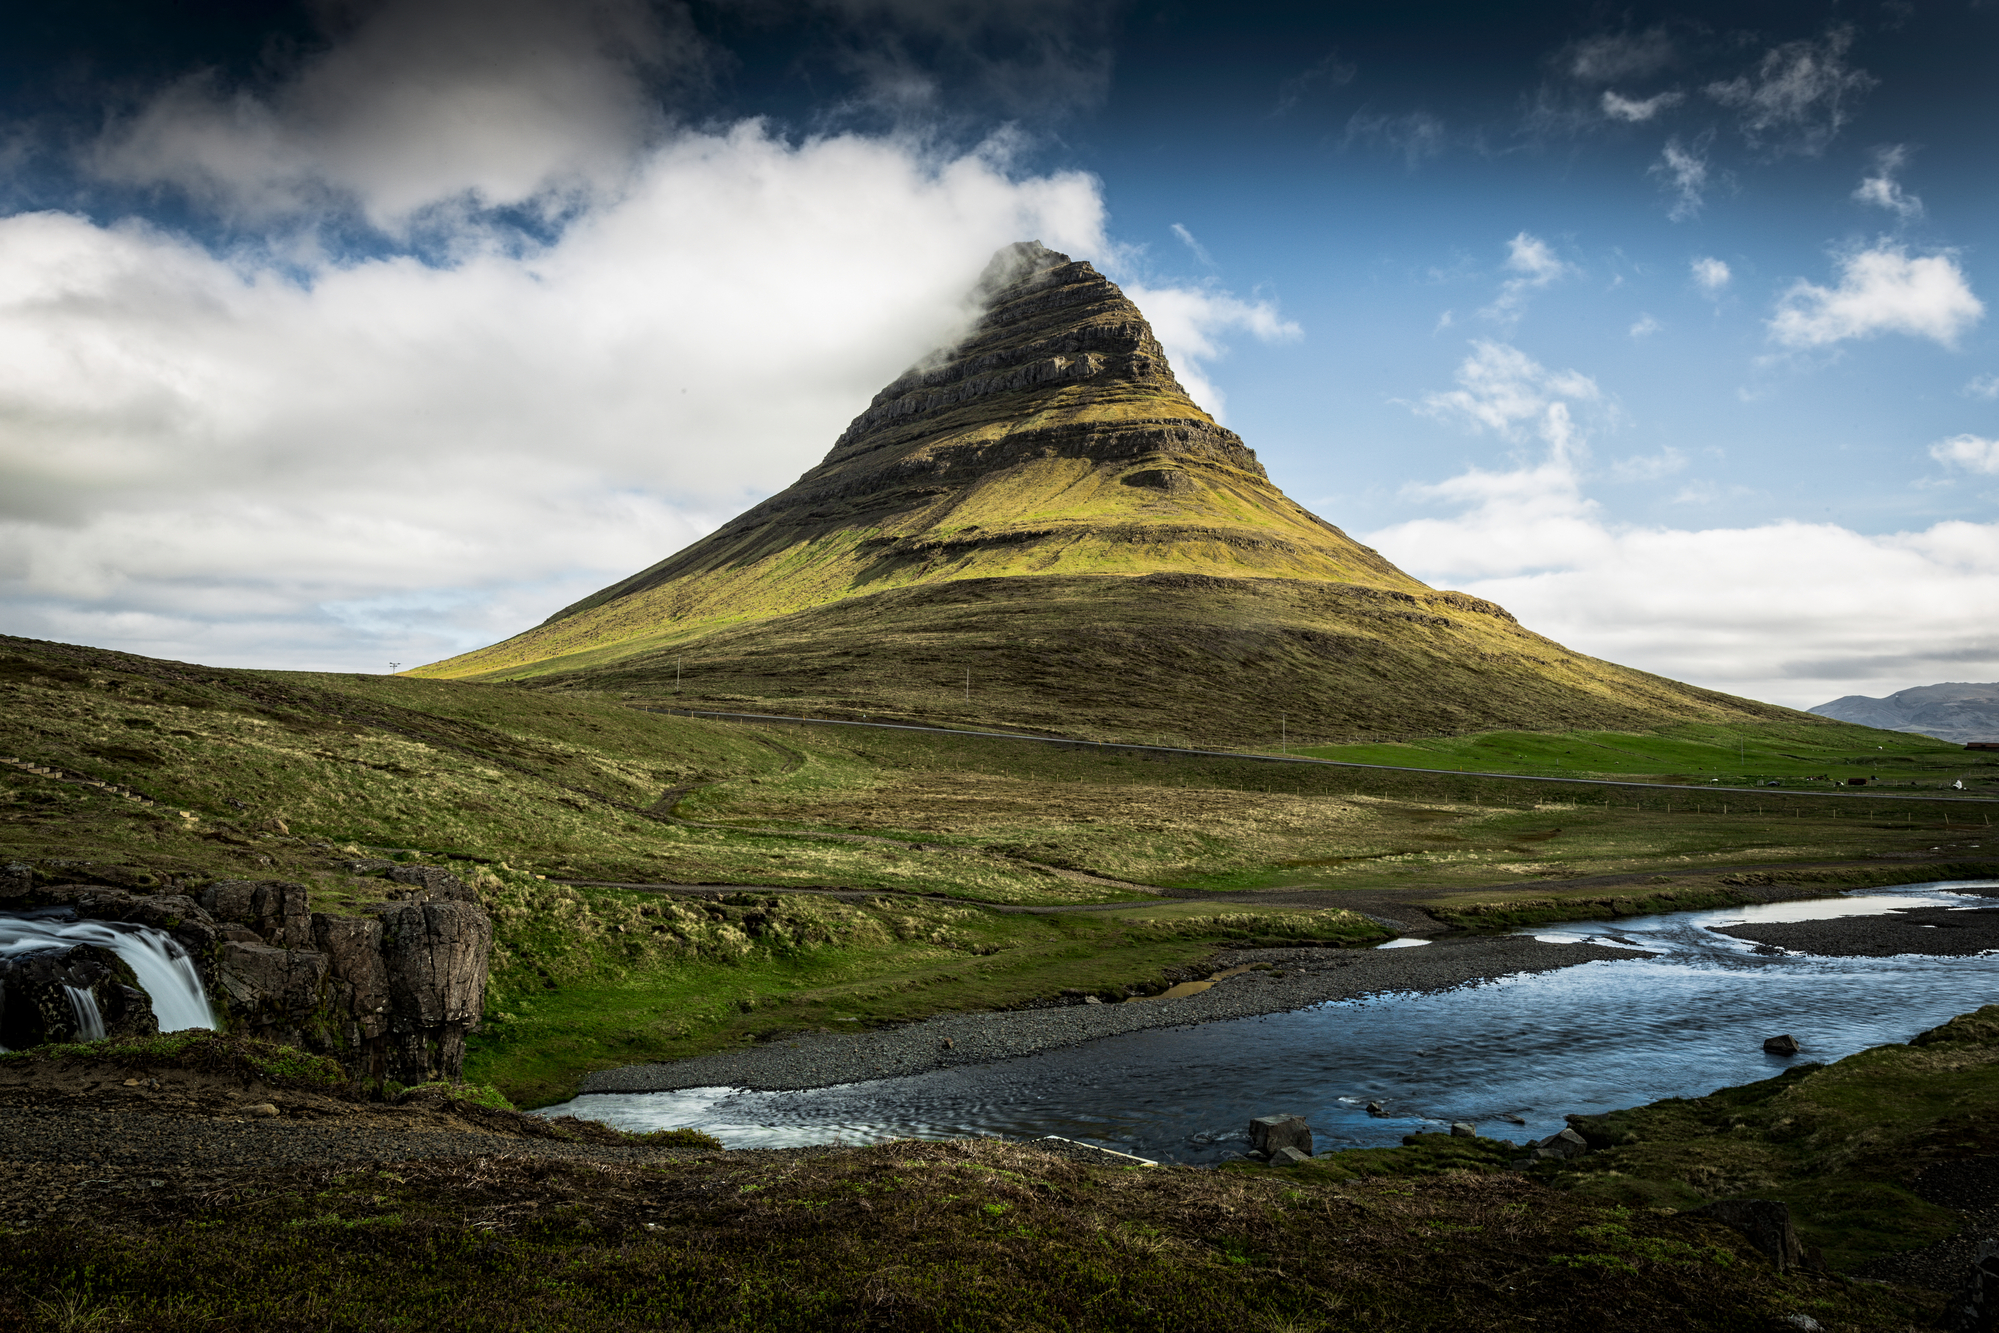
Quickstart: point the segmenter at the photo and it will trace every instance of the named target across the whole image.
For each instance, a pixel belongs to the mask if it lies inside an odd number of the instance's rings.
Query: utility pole
[[[675,688],[677,693],[681,690],[681,681],[683,657],[677,656],[676,661],[676,681]]]
[[[1280,752],[1288,755],[1288,714],[1280,712]]]
[[[399,671],[400,663],[394,662],[390,662],[391,672],[393,674]]]
[[[964,696],[965,704],[969,706],[969,686],[971,673],[968,665],[965,673]]]

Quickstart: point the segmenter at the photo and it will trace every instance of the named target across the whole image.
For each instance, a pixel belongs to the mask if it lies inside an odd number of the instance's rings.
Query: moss
[[[346,1086],[351,1079],[336,1061],[281,1044],[204,1030],[191,1030],[152,1037],[110,1039],[86,1043],[52,1044],[0,1054],[0,1062],[73,1063],[107,1064],[120,1069],[136,1071],[181,1069],[240,1077],[278,1087],[317,1089]]]

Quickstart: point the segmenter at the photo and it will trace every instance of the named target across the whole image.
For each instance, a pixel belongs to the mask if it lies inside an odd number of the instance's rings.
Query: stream
[[[588,1094],[539,1113],[590,1118],[633,1131],[692,1125],[737,1148],[984,1135],[1024,1138],[1059,1135],[1162,1161],[1211,1163],[1240,1148],[1248,1119],[1277,1112],[1307,1115],[1319,1149],[1394,1146],[1408,1133],[1471,1120],[1482,1134],[1522,1141],[1560,1131],[1567,1113],[1595,1113],[1762,1079],[1801,1061],[1831,1062],[1870,1046],[1899,1041],[1999,997],[1999,956],[1843,958],[1768,951],[1708,928],[1754,922],[1818,920],[1922,906],[1999,907],[1999,880],[1937,882],[1859,891],[1828,899],[1537,927],[1520,932],[1553,942],[1593,941],[1646,950],[1648,958],[1596,962],[1430,994],[1394,994],[1184,1028],[1152,1029],[999,1063],[792,1092],[705,1088],[669,1092]],[[1796,1058],[1765,1055],[1760,1041],[1779,1032],[1794,1034],[1803,1048]]]

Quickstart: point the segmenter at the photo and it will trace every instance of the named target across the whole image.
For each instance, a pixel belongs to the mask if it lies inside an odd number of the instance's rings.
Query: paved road
[[[1009,732],[948,728],[910,724],[657,707],[640,711],[711,719],[887,729],[946,735],[1022,741],[1072,747],[1304,765],[1527,782],[1674,791],[1728,792],[1761,796],[1821,797],[1828,795],[1885,800],[1954,801],[1985,805],[1999,804],[1999,798],[1943,793],[1902,793],[1874,790],[1836,789],[1829,791],[1803,791],[1779,788],[1747,788],[1590,778],[1549,777],[1495,772],[1419,768],[1291,756],[1111,742],[1101,742]]]

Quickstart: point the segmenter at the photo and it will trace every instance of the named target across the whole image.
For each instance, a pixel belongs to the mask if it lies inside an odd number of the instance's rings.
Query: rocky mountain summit
[[[1999,742],[1999,682],[1991,683],[1943,683],[1906,689],[1880,698],[1857,695],[1845,696],[1806,710],[1814,714],[1878,728],[1924,734],[1955,743]]]
[[[887,384],[800,480],[688,547],[500,644],[420,669],[418,675],[573,685],[836,716],[911,715],[1088,734],[1170,719],[1185,735],[1223,741],[1277,734],[1282,716],[1323,737],[1451,732],[1506,726],[1617,726],[1788,713],[1591,660],[1521,628],[1501,606],[1428,587],[1283,494],[1245,443],[1190,399],[1137,306],[1093,267],[1029,241],[1001,250],[978,281],[984,314],[967,336]]]

